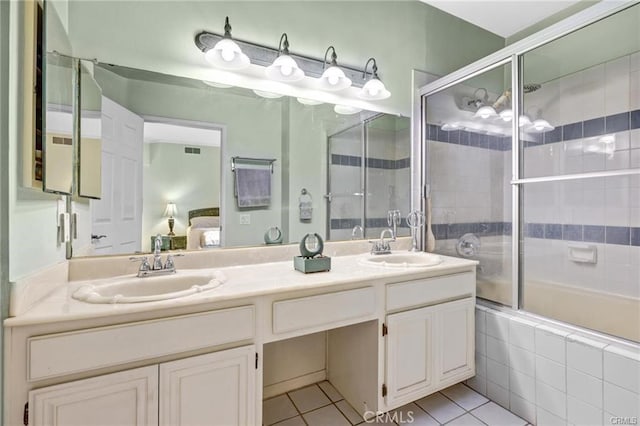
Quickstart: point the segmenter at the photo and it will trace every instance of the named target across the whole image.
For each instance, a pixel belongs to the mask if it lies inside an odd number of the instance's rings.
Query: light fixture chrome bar
[[[640,175],[640,168],[633,169],[617,170],[571,174],[555,176],[550,176],[530,178],[513,179],[510,184],[521,184],[536,183],[560,181],[593,178],[602,178],[629,175]]]
[[[251,42],[240,40],[234,37],[234,41],[250,59],[252,64],[267,67],[272,64],[278,56],[279,52],[278,48],[273,48]],[[319,78],[323,74],[324,61],[321,59],[309,57],[292,53],[288,54],[295,60],[299,67],[304,71],[307,76]],[[204,31],[195,36],[195,45],[203,52],[205,52],[214,46],[224,37],[222,35]],[[339,67],[352,82],[352,86],[363,87],[366,82],[366,75],[363,79],[364,70],[357,68],[345,66],[341,63]]]

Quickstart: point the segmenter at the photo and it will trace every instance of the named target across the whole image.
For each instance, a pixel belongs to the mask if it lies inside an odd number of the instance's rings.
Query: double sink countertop
[[[111,279],[106,278],[95,280],[72,281],[53,287],[55,289],[24,313],[4,320],[4,327],[13,327],[105,317],[110,317],[194,306],[194,312],[199,311],[197,305],[231,301],[281,293],[314,290],[325,288],[327,292],[337,291],[341,286],[372,282],[390,283],[468,271],[473,269],[478,262],[472,260],[443,256],[440,264],[427,267],[386,267],[366,264],[362,261],[372,255],[367,254],[332,256],[331,271],[306,274],[296,271],[293,266],[293,260],[210,268],[198,268],[199,273],[208,271],[222,273],[226,279],[224,283],[216,288],[184,297],[151,302],[136,303],[94,304],[76,300],[71,296],[81,286],[107,284]],[[186,272],[194,269],[180,269],[180,264],[177,260],[177,270]],[[147,278],[139,278],[141,283]]]

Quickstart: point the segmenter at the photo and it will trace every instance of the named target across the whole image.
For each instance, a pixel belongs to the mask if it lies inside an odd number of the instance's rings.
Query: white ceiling
[[[580,1],[580,0],[496,0],[491,1],[479,0],[419,0],[478,26],[502,37],[506,38]]]

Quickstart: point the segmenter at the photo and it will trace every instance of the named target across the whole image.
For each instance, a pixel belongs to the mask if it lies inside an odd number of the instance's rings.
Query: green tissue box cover
[[[306,258],[302,256],[294,256],[294,268],[299,271],[304,273],[308,273],[328,271],[331,269],[331,258],[326,256],[311,258]]]

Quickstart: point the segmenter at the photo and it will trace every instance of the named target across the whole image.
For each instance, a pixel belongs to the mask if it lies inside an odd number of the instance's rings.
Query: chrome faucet
[[[141,263],[136,277],[142,278],[150,276],[171,274],[176,272],[174,257],[184,256],[182,254],[168,255],[164,264],[162,262],[161,252],[162,246],[162,238],[161,234],[157,234],[155,238],[154,247],[153,265],[150,264],[148,259],[146,256],[136,257],[130,257],[130,261],[140,261]]]
[[[389,228],[385,228],[387,229],[382,230],[380,236],[380,241],[370,241],[373,245],[372,244],[371,254],[377,255],[384,254],[391,254],[391,248],[389,242],[396,240],[393,234],[393,230]],[[388,234],[390,238],[389,240],[386,240],[385,237],[386,234]]]

